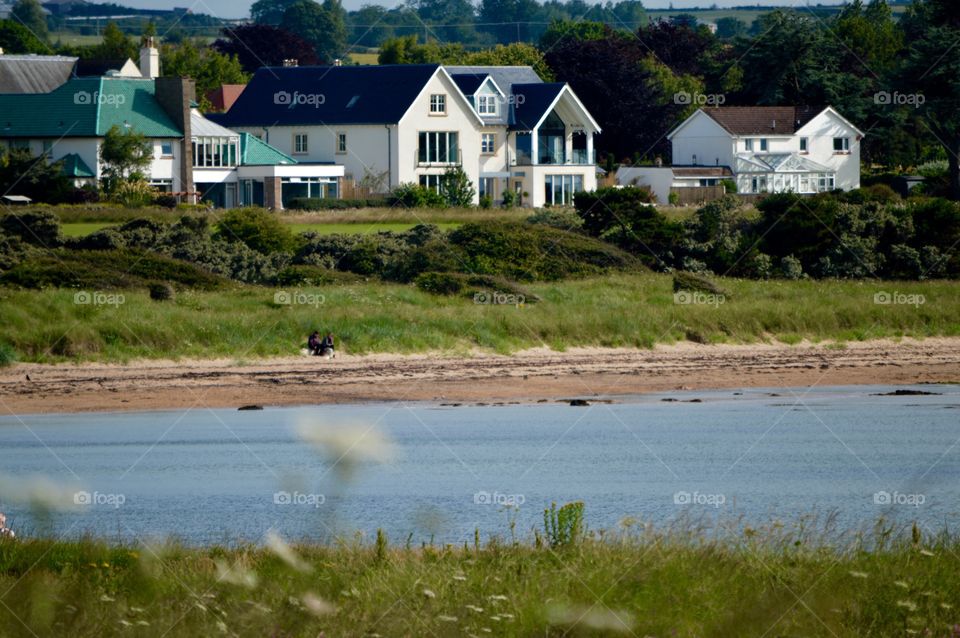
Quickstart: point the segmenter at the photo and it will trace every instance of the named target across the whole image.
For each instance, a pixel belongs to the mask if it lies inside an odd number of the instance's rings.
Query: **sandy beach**
[[[433,401],[453,403],[531,402],[572,398],[606,398],[652,392],[735,388],[960,382],[960,338],[936,338],[927,340],[875,341],[834,346],[819,344],[704,345],[687,343],[644,350],[625,349],[529,350],[510,356],[483,354],[468,357],[436,355],[404,355],[338,356],[334,361],[302,356],[249,362],[225,361],[143,361],[126,364],[20,364],[0,370],[0,412],[7,414],[172,409],[393,401]]]

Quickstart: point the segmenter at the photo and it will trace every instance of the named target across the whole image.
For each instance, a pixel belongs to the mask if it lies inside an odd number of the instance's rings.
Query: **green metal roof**
[[[22,138],[101,137],[114,125],[130,128],[151,138],[181,138],[183,134],[164,111],[155,98],[155,84],[152,80],[102,77],[73,79],[51,92],[43,94],[0,94],[0,138]]]
[[[90,178],[95,177],[94,173],[78,154],[72,153],[65,156],[58,161],[63,162],[62,174],[69,177],[82,178]]]
[[[255,136],[248,133],[240,133],[241,161],[241,165],[290,165],[297,164],[297,161],[264,142]]]

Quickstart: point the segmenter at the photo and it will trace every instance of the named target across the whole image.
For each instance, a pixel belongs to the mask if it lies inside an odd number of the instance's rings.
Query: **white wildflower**
[[[453,623],[458,622],[458,618],[455,616],[443,615],[439,615],[436,619],[442,622],[449,622]]]
[[[435,599],[436,597],[436,593],[429,589],[423,589],[422,592],[424,596],[430,599]]]
[[[306,609],[318,617],[334,613],[337,611],[334,605],[311,592],[306,592],[302,597],[302,601]]]
[[[312,567],[299,558],[290,546],[273,530],[268,530],[266,537],[266,544],[269,550],[292,568],[298,571],[306,573],[312,571]]]
[[[239,563],[230,566],[225,561],[218,559],[215,563],[217,575],[217,581],[244,587],[248,589],[256,589],[258,582],[258,578],[255,572],[246,569],[239,565]]]

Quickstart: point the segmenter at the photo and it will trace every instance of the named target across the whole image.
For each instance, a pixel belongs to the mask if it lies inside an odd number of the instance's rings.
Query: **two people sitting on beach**
[[[327,335],[321,339],[318,331],[314,331],[310,336],[308,340],[308,349],[311,355],[331,358],[335,356],[334,347],[334,337],[332,333],[327,333]]]
[[[7,527],[6,526],[6,518],[4,514],[0,511],[0,538],[15,538],[15,534],[13,530]]]

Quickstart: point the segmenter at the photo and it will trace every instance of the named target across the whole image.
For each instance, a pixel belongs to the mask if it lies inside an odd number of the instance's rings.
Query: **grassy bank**
[[[840,549],[819,549],[797,530],[743,531],[739,537],[718,541],[694,535],[625,531],[556,548],[500,541],[481,546],[396,548],[383,539],[378,543],[345,542],[336,547],[215,548],[189,549],[173,546],[110,546],[92,542],[0,541],[0,626],[5,637],[60,636],[310,636],[638,636],[715,637],[797,636],[837,638],[903,636],[956,637],[960,620],[960,542],[951,538],[909,540],[868,550],[854,541]]]
[[[703,303],[676,303],[670,276],[650,273],[612,276],[526,286],[540,301],[519,306],[472,302],[469,298],[430,295],[412,286],[371,283],[341,284],[318,288],[266,288],[236,285],[233,289],[210,292],[179,292],[173,301],[151,301],[146,291],[124,290],[122,299],[87,296],[93,303],[74,303],[76,290],[23,291],[0,288],[0,343],[12,344],[22,361],[103,360],[178,357],[258,357],[296,354],[312,329],[331,330],[338,335],[343,349],[349,353],[446,351],[466,352],[474,347],[503,353],[544,345],[560,350],[574,346],[645,347],[684,340],[708,343],[742,343],[775,339],[794,344],[802,339],[846,341],[908,336],[960,336],[960,282],[751,281],[718,280],[729,296],[679,299]],[[924,301],[916,305],[874,303],[877,293],[900,293],[899,301]],[[493,290],[479,300],[490,301]]]

